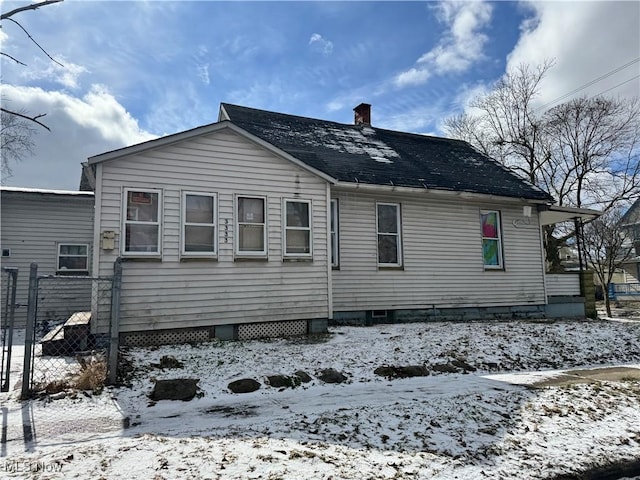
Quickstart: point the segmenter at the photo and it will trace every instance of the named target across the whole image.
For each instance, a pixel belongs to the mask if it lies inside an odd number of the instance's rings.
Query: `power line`
[[[597,96],[601,95],[621,86],[634,80],[640,78],[640,74],[631,78],[612,87],[608,89],[603,91],[596,95]]]
[[[629,62],[583,85],[575,89],[570,92],[563,95],[537,108],[536,112],[546,108],[547,107],[564,99],[571,96],[580,91],[602,80],[607,78],[620,71],[640,61],[640,56]],[[606,91],[608,91],[621,85],[627,82],[622,83]],[[634,80],[631,79],[627,81]]]

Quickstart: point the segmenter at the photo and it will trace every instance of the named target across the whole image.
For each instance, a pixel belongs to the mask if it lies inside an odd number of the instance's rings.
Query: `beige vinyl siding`
[[[513,221],[522,218],[522,205],[505,203],[465,200],[462,196],[427,194],[413,196],[344,192],[334,190],[332,197],[339,199],[340,269],[333,271],[333,295],[334,311],[344,311],[448,307],[521,305],[546,303],[544,289],[539,230],[535,213],[529,225],[514,226]],[[376,229],[375,222],[376,202],[401,203],[403,258],[403,269],[378,269],[376,261]],[[499,210],[501,214],[505,271],[485,270],[483,266],[480,217],[480,209]]]
[[[88,270],[91,271],[91,254],[93,239],[93,221],[94,201],[93,196],[66,195],[60,194],[45,194],[30,192],[1,191],[1,248],[11,250],[11,257],[1,259],[1,267],[15,267],[19,268],[16,297],[16,302],[19,306],[16,310],[16,325],[24,326],[26,321],[30,264],[34,262],[38,264],[38,275],[56,275],[58,244],[89,244]],[[2,309],[4,304],[6,274],[2,274]]]
[[[99,164],[102,189],[100,231],[116,231],[116,250],[100,251],[99,268],[102,273],[110,272],[120,249],[121,234],[122,191],[124,187],[158,189],[162,191],[161,260],[126,260],[123,264],[121,332],[316,318],[328,318],[327,225],[326,182],[286,160],[278,157],[228,129],[211,134],[136,155]],[[218,252],[217,259],[180,259],[181,208],[182,190],[192,192],[216,193],[218,201]],[[236,198],[243,195],[266,197],[268,259],[238,259],[234,252]],[[311,200],[312,204],[313,239],[313,261],[282,261],[282,211],[284,198]]]

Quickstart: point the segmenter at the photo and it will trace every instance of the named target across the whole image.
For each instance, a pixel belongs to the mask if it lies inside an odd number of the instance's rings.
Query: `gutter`
[[[479,193],[473,192],[449,190],[424,188],[389,185],[382,185],[346,182],[339,181],[334,186],[335,189],[358,192],[407,194],[412,195],[433,195],[454,198],[469,199],[467,200],[476,199],[484,201],[490,201],[511,202],[520,204],[525,203],[530,203],[539,205],[543,208],[550,205],[551,200],[533,199],[522,197],[512,197]]]

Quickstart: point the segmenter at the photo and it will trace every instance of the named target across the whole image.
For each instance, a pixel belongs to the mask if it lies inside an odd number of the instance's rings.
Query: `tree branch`
[[[40,46],[24,27],[18,22],[10,18],[6,19],[14,23],[19,26],[33,43],[52,61],[62,67],[64,67],[64,65],[57,61],[52,57],[48,53],[44,48]]]
[[[32,117],[13,111],[0,107],[0,111],[7,113],[7,114],[14,115],[21,118],[28,120],[37,124],[49,131],[51,131],[49,127],[46,125],[40,122],[38,119],[43,117],[47,115],[46,114],[42,114]]]
[[[27,66],[26,64],[20,61],[8,54],[4,52],[0,52],[0,56],[1,55],[5,56],[9,58],[15,62],[23,66]]]
[[[0,16],[0,20],[8,19],[14,15],[20,12],[30,10],[35,10],[43,6],[56,3],[62,2],[64,0],[47,0],[42,2],[29,5],[17,8],[1,15]]]

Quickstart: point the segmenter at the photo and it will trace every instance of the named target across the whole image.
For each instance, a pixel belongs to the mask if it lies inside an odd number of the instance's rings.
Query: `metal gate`
[[[2,267],[2,273],[5,278],[4,284],[5,286],[5,293],[3,305],[1,325],[0,327],[2,344],[1,361],[0,386],[0,391],[5,392],[9,391],[9,387],[11,366],[11,355],[13,340],[16,299],[16,287],[17,283],[18,269],[13,267]]]
[[[117,365],[117,323],[113,323],[118,318],[121,278],[121,268],[118,260],[113,277],[65,276],[38,276],[36,263],[31,265],[29,284],[29,296],[25,337],[25,351],[22,387],[22,398],[27,398],[35,393],[42,392],[50,394],[70,388],[89,390],[100,388],[108,379],[114,382]]]

